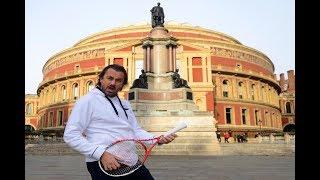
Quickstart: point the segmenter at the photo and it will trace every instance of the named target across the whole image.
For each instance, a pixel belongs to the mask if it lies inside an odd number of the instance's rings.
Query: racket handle
[[[187,126],[188,125],[184,122],[180,122],[177,126],[172,129],[171,129],[168,131],[164,133],[164,135],[165,137],[175,133],[181,130],[182,129],[186,128]]]

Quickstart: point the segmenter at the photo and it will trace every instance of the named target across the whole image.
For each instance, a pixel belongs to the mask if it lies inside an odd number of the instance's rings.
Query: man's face
[[[121,91],[124,85],[123,86],[124,78],[124,73],[122,72],[115,71],[114,69],[110,68],[109,68],[104,75],[103,78],[99,79],[99,82],[100,80],[102,90],[104,91],[106,95],[112,97],[116,96],[119,91]]]

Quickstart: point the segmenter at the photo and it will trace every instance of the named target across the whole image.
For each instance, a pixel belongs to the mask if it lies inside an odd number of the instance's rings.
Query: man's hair
[[[98,77],[98,81],[97,85],[100,86],[101,86],[100,79],[102,79],[108,69],[110,69],[110,68],[118,72],[120,72],[124,73],[124,78],[123,85],[129,84],[128,83],[128,76],[126,71],[124,67],[120,65],[116,64],[112,64],[107,66],[100,72],[100,73]]]

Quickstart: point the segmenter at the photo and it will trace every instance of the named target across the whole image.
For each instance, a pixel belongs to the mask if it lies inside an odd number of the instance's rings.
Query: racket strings
[[[141,167],[146,158],[145,159],[146,151],[146,146],[140,142],[138,141],[123,141],[116,143],[107,149],[107,151],[117,157],[117,159],[121,166],[118,168],[114,170],[104,170],[105,173],[112,176],[120,176],[131,173],[140,167]]]

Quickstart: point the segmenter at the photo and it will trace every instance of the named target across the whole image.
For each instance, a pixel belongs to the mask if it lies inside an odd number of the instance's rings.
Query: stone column
[[[128,81],[131,85],[134,79],[135,79],[133,74],[135,73],[134,62],[135,57],[135,53],[133,52],[131,57],[130,58],[129,60],[128,58]],[[145,63],[144,64],[145,66]]]
[[[189,57],[187,57],[188,67],[188,76],[189,82],[193,83],[193,79],[192,64],[192,59]]]
[[[169,50],[168,54],[168,58],[169,64],[168,62],[169,68],[168,66],[169,72],[173,72],[174,71],[173,62],[173,54],[172,47],[173,49],[172,45],[169,45],[168,48],[168,52]]]
[[[205,57],[201,57],[202,64],[201,62],[202,66],[201,65],[202,70],[202,74],[203,78],[202,77],[202,82],[205,83],[207,82],[207,75],[206,66],[207,62],[206,64],[206,58]]]
[[[147,58],[147,49],[145,48],[143,48],[143,57],[144,69],[147,73],[148,69],[147,71],[148,64],[147,66],[148,63]]]
[[[173,66],[174,72],[177,67],[176,66],[176,46],[171,47],[173,48],[172,51],[173,49],[172,56]]]
[[[150,46],[145,47],[147,48],[147,55],[146,56],[147,62],[146,65],[147,63],[146,68],[146,72],[150,72],[151,70],[151,50]]]

